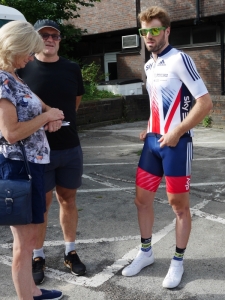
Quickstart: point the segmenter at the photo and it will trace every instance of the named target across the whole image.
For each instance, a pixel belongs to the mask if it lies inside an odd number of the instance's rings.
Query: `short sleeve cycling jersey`
[[[172,130],[184,120],[192,108],[193,97],[196,99],[208,93],[207,89],[201,78],[191,57],[184,53],[168,45],[158,56],[156,62],[152,57],[145,65],[145,72],[147,77],[146,86],[150,100],[150,116],[148,124],[147,132],[157,133],[162,135]],[[192,129],[187,134],[193,136]]]

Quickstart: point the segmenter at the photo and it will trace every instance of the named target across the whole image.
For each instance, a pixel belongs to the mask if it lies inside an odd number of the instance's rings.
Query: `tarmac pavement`
[[[140,235],[138,226],[136,209],[134,204],[135,190],[135,175],[141,149],[143,144],[139,139],[139,132],[146,128],[147,123],[142,121],[107,126],[84,130],[79,133],[84,156],[84,162],[83,183],[77,194],[77,204],[79,212],[79,221],[77,233],[77,251],[82,261],[87,265],[87,275],[80,277],[73,276],[63,264],[64,241],[58,218],[59,211],[58,204],[55,198],[51,208],[45,245],[46,263],[46,279],[40,287],[47,289],[53,288],[62,290],[64,294],[64,299],[91,300],[171,300],[175,299],[198,300],[225,300],[225,253],[224,249],[225,231],[225,131],[221,129],[211,129],[199,127],[195,128],[194,145],[194,160],[192,166],[191,196],[192,230],[188,246],[185,253],[184,266],[185,271],[179,287],[171,290],[162,288],[162,282],[168,270],[170,262],[175,250],[175,216],[167,201],[164,180],[160,186],[154,203],[155,215],[153,242],[153,249],[155,257],[155,264],[145,268],[137,275],[133,277],[125,277],[121,275],[121,271],[135,256],[140,245]],[[12,244],[12,235],[8,227],[1,227],[0,234],[0,299],[17,299],[11,276]]]

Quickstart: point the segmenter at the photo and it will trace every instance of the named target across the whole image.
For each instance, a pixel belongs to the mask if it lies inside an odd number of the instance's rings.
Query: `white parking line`
[[[50,268],[46,268],[45,272],[45,276],[53,279],[57,279],[71,284],[84,286],[89,287],[97,287],[101,285],[112,277],[120,270],[132,260],[134,259],[140,246],[141,245],[137,245],[136,247],[125,254],[122,258],[118,260],[110,266],[106,267],[103,271],[97,274],[91,278],[81,277],[75,277],[74,275]],[[204,200],[192,208],[191,209],[191,214],[208,220],[225,224],[225,219],[209,214],[203,212],[199,210],[205,207],[211,200]],[[78,240],[77,243],[91,243],[111,242],[128,240],[133,239],[133,240],[140,239],[140,236],[128,236],[126,237],[108,238],[85,240],[86,241]],[[158,242],[170,232],[175,229],[175,218],[171,223],[155,234],[153,234],[152,245],[156,244]],[[0,263],[10,266],[12,265],[12,257],[1,255],[0,258]],[[65,243],[62,241],[53,241],[51,242],[45,242],[45,246],[57,246]],[[2,244],[0,247],[7,248],[12,247],[12,244]]]
[[[102,270],[102,271],[91,278],[83,277],[77,277],[69,273],[64,272],[50,268],[46,267],[45,272],[45,276],[54,279],[58,279],[58,280],[77,285],[92,287],[97,287],[101,285],[115,275],[116,271],[117,272],[130,262],[136,255],[139,248],[139,245],[133,249],[126,254],[120,259],[119,258],[116,262]],[[152,244],[154,244],[161,240],[165,236],[171,231],[175,228],[175,219],[173,222],[155,234],[153,234],[153,240]],[[8,256],[2,255],[0,258],[0,263],[2,263],[11,266],[12,262],[12,258]],[[107,241],[114,241],[114,239],[111,239]],[[7,245],[4,244],[4,249]],[[140,235],[138,237],[140,240]],[[0,245],[2,247],[3,245]],[[124,236],[123,239],[124,241]]]
[[[206,142],[202,141],[195,141],[194,139],[193,143],[194,145],[199,144],[224,144],[225,146],[225,141],[204,141]]]
[[[224,160],[225,158],[225,157],[213,157],[211,158],[197,158],[192,160],[197,161],[204,161],[219,160]]]
[[[101,145],[95,146],[82,146],[82,149],[86,149],[101,148],[120,148],[127,147],[125,148],[130,147],[143,147],[143,144],[141,143],[137,144],[139,143],[135,144],[130,144],[118,145],[102,146]]]
[[[136,143],[138,144],[133,144],[113,145],[105,146],[107,145],[103,146],[99,145],[95,146],[82,146],[82,149],[86,149],[101,148],[115,148],[132,147],[142,147],[143,145],[143,143]],[[202,144],[224,144],[225,147],[225,142],[223,141],[193,141],[193,143],[194,145],[199,144],[197,145]]]
[[[130,163],[123,162],[121,163],[101,163],[85,164],[82,165],[86,166],[91,166],[89,167],[96,166],[105,166],[122,165],[137,165],[138,162]],[[192,160],[195,161],[203,161],[220,160],[225,160],[225,157],[215,157],[207,158],[203,157],[205,158],[196,158]]]
[[[140,239],[140,238],[139,234],[138,236],[127,236],[108,238],[93,239],[81,240],[76,240],[76,244],[93,244],[105,242],[114,242],[123,241],[136,240]],[[44,244],[45,247],[49,247],[54,246],[52,247],[64,245],[66,243],[62,240],[57,240],[59,241],[45,241]],[[0,247],[3,248],[8,249],[12,248],[13,243],[7,243],[5,244],[0,244]]]
[[[78,189],[77,192],[80,193],[90,193],[109,192],[126,191],[133,191],[135,190],[135,186],[133,187],[113,187],[105,188],[87,189]],[[192,187],[206,186],[210,186],[225,185],[225,182],[206,182],[202,183],[192,183],[191,186]],[[162,184],[158,187],[161,188],[165,188],[165,184]],[[97,182],[103,184],[105,183],[103,182]]]

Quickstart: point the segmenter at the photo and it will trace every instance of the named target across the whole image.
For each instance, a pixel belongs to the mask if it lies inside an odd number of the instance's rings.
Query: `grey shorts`
[[[51,150],[50,155],[50,163],[45,165],[45,191],[48,192],[52,190],[57,185],[69,189],[76,189],[80,187],[82,183],[83,165],[83,155],[82,150],[80,145],[76,147],[64,150]]]

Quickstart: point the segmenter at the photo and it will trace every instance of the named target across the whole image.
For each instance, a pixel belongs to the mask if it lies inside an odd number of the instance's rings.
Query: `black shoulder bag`
[[[19,141],[23,156],[28,178],[27,180],[23,179],[3,180],[0,179],[0,225],[23,225],[31,223],[32,219],[32,200],[31,196],[32,188],[32,178],[23,143],[22,141]]]

